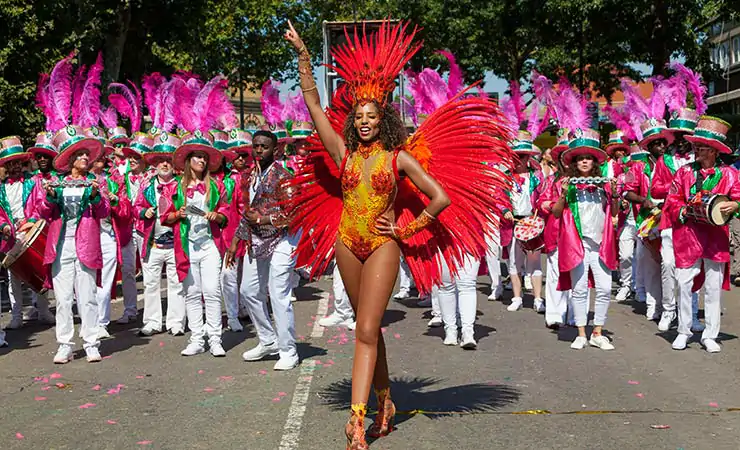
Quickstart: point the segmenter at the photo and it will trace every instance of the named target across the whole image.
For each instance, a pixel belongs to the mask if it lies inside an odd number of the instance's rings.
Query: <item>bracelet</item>
[[[314,90],[317,90],[317,86],[315,83],[313,86],[307,89],[302,89],[302,92],[305,93],[310,92]]]
[[[305,43],[298,51],[298,53],[299,55],[305,52],[306,53],[308,53],[308,51],[305,45]]]
[[[405,240],[409,238],[428,226],[435,220],[435,217],[430,214],[424,209],[421,214],[413,221],[408,224],[399,231],[398,236],[399,240]]]

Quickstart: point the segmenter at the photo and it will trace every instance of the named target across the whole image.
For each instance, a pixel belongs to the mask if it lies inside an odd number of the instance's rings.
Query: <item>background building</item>
[[[707,102],[709,106],[709,113],[728,121],[733,127],[728,137],[730,146],[736,150],[740,145],[740,21],[730,21],[719,18],[708,25],[707,32],[712,45],[711,52],[711,60],[721,69],[721,74],[708,82],[708,95]]]

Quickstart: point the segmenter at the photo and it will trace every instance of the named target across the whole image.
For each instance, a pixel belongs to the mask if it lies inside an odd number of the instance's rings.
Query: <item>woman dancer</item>
[[[506,177],[479,162],[499,162],[507,150],[496,107],[490,102],[481,98],[460,100],[438,110],[427,127],[422,126],[403,148],[406,137],[403,122],[388,100],[395,86],[393,80],[420,46],[412,43],[415,31],[407,35],[405,25],[392,27],[385,22],[376,35],[359,37],[356,33],[352,46],[341,46],[335,53],[339,72],[347,83],[334,100],[337,109],[324,114],[311,70],[311,58],[299,35],[291,25],[285,36],[298,50],[301,87],[320,140],[306,167],[294,179],[300,190],[293,201],[299,206],[292,224],[294,228],[313,229],[320,242],[310,242],[304,236],[297,252],[309,247],[320,261],[311,265],[314,273],[323,270],[333,254],[331,247],[335,245],[336,259],[357,319],[355,355],[352,374],[352,414],[345,429],[348,449],[366,449],[364,419],[371,383],[375,387],[378,403],[378,416],[369,432],[371,436],[383,436],[391,431],[395,407],[390,399],[388,367],[380,324],[397,276],[401,249],[414,252],[408,260],[420,291],[428,293],[431,283],[441,278],[439,273],[423,274],[419,272],[438,267],[439,242],[433,240],[450,225],[436,218],[450,203],[450,198],[438,180],[437,169],[429,157],[430,152],[443,151],[434,142],[444,138],[447,148],[458,152],[457,163],[465,166],[449,172],[458,178],[461,170],[471,170],[479,176],[473,183],[481,196],[454,213],[477,225],[468,230],[462,222],[456,224],[472,244],[465,249],[480,258],[486,249],[480,230],[490,228],[482,205],[496,204],[494,188],[506,182]],[[433,133],[433,126],[444,117],[452,121],[466,119],[463,127],[444,130],[475,134],[460,141],[451,140],[454,136]],[[461,260],[446,252],[443,257],[454,267],[460,267]],[[417,159],[424,147],[426,170]],[[404,196],[402,210],[396,202],[397,196]],[[454,247],[457,242],[450,233],[448,242]],[[316,209],[320,194],[325,204]],[[337,165],[342,184],[337,183]],[[324,186],[331,183],[331,194]],[[333,209],[337,216],[326,212]]]

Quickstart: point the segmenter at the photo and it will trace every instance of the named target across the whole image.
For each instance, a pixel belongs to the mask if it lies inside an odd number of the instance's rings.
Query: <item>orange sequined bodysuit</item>
[[[396,152],[387,152],[379,141],[368,145],[360,145],[356,151],[346,155],[340,170],[341,183],[343,195],[343,207],[339,229],[339,236],[343,244],[361,260],[365,260],[380,246],[392,239],[390,237],[382,236],[375,233],[375,222],[381,215],[385,215],[391,222],[395,222],[393,207],[397,192],[398,173],[396,167]]]

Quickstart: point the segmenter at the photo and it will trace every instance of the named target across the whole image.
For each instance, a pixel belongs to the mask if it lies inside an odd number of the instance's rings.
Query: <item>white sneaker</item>
[[[38,320],[39,316],[39,312],[36,307],[32,306],[28,311],[23,313],[23,320],[26,321],[33,321]]]
[[[703,332],[705,328],[705,326],[698,318],[694,318],[692,322],[691,331],[696,333]]]
[[[98,338],[99,340],[106,339],[110,338],[111,336],[107,330],[107,327],[102,325],[98,325]]]
[[[6,341],[5,340],[3,336],[1,339],[0,337],[0,348],[3,348],[9,346],[8,342]]]
[[[520,310],[522,306],[522,298],[520,297],[513,297],[511,303],[507,308],[507,312],[508,311],[512,312]]]
[[[11,329],[20,329],[23,325],[23,321],[22,317],[13,317],[6,328]]]
[[[653,321],[659,318],[659,317],[656,311],[656,307],[654,306],[648,306],[646,315],[646,319],[649,321]]]
[[[90,347],[85,350],[86,354],[86,359],[88,363],[91,363],[98,362],[102,361],[102,358],[97,347]]]
[[[184,356],[192,356],[203,353],[205,352],[205,348],[203,344],[197,343],[189,343],[185,349],[181,351],[181,355]]]
[[[615,301],[621,302],[626,301],[626,300],[629,296],[631,292],[631,289],[627,286],[622,286],[618,291],[615,297]]]
[[[524,278],[524,288],[531,291],[533,288],[531,276],[527,275]]]
[[[295,295],[294,291],[291,291],[291,295],[290,300],[291,302],[295,302],[297,301],[297,297]]]
[[[493,289],[491,294],[488,296],[488,300],[491,301],[495,301],[499,300],[502,294],[503,288],[501,284],[500,284]]]
[[[458,331],[456,327],[453,332],[453,330],[445,330],[445,337],[443,343],[444,345],[451,346],[457,346],[458,344]]]
[[[115,322],[118,324],[124,324],[135,323],[137,320],[137,315],[133,315],[125,314]]]
[[[215,357],[224,357],[226,356],[226,352],[221,343],[219,342],[213,342],[209,344],[210,350],[211,355]]]
[[[351,322],[346,325],[348,329],[348,330],[353,331],[356,329],[356,321],[352,320]]]
[[[430,327],[434,328],[442,326],[443,324],[442,318],[439,316],[432,316],[431,320],[428,323],[428,327]]]
[[[73,359],[73,355],[72,346],[64,344],[59,346],[58,350],[53,359],[54,364],[65,364],[69,362]]]
[[[290,370],[294,368],[298,365],[299,361],[297,354],[292,356],[281,356],[272,369],[279,371],[285,371]]]
[[[431,297],[429,296],[427,296],[419,301],[417,304],[417,306],[422,307],[431,307],[432,305]]]
[[[668,331],[676,317],[676,313],[673,311],[664,311],[661,316],[658,326],[658,330],[662,332]]]
[[[346,318],[340,315],[336,311],[327,316],[319,319],[318,324],[323,327],[344,326],[348,326],[352,322],[353,322],[351,318]]]
[[[154,327],[149,325],[145,325],[140,331],[139,334],[143,335],[144,336],[151,336],[162,332],[160,328],[159,330]]]
[[[401,289],[398,293],[395,294],[393,298],[397,300],[403,300],[409,298],[409,291],[405,289]]]
[[[263,346],[260,342],[256,347],[243,353],[242,358],[246,361],[257,361],[269,356],[279,355],[279,350],[276,342],[265,346]]]
[[[464,349],[469,350],[473,350],[477,349],[477,343],[474,338],[474,334],[473,330],[463,329],[461,335],[462,333],[462,340],[460,346]]]
[[[584,336],[577,336],[575,340],[571,343],[570,348],[573,349],[580,350],[585,348],[588,342],[587,338]]]
[[[54,314],[47,310],[47,311],[43,312],[39,312],[38,318],[38,322],[42,324],[49,325],[55,325],[56,323],[56,319]]]
[[[705,339],[701,341],[707,352],[712,353],[717,353],[721,352],[721,346],[713,339]]]
[[[540,298],[535,298],[534,300],[534,304],[533,308],[535,312],[540,313],[544,313],[546,309],[545,310],[545,305],[543,300]]]
[[[683,334],[679,333],[675,339],[672,344],[672,348],[675,350],[682,350],[686,349],[688,341],[690,336]]]
[[[233,332],[241,332],[243,331],[243,327],[241,323],[238,319],[229,319],[227,322],[227,329]]]
[[[611,343],[607,337],[602,335],[598,335],[594,336],[592,333],[589,343],[591,346],[599,348],[603,350],[614,350],[615,348]]]

